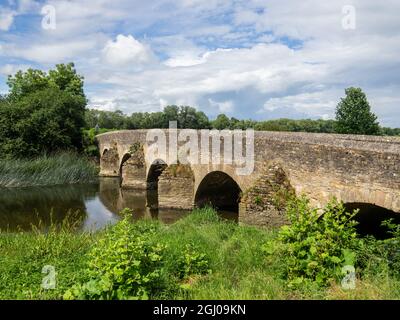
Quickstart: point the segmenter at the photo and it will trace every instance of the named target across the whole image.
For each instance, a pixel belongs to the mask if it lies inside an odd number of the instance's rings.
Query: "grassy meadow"
[[[271,256],[266,249],[272,243],[279,248],[281,231],[274,231],[248,226],[243,226],[223,220],[210,208],[195,210],[188,216],[171,225],[164,225],[156,221],[145,220],[132,223],[127,216],[117,224],[96,233],[78,233],[67,224],[60,228],[53,228],[45,233],[35,230],[30,233],[0,234],[0,299],[279,299],[400,299],[400,278],[389,271],[391,266],[376,254],[378,246],[359,249],[359,256],[364,256],[363,271],[358,273],[354,289],[344,290],[340,284],[340,278],[322,285],[316,281],[306,281],[294,287],[287,277],[288,258],[285,251],[277,251]],[[56,289],[42,289],[42,268],[46,265],[54,266],[56,271]]]

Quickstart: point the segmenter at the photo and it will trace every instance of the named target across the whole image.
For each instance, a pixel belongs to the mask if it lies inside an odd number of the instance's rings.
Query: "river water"
[[[113,224],[121,219],[120,211],[127,207],[133,210],[133,219],[151,218],[160,220],[165,223],[169,224],[174,222],[188,214],[188,210],[155,209],[151,202],[156,196],[153,191],[124,190],[120,188],[119,178],[100,178],[98,183],[94,184],[67,185],[44,187],[39,187],[0,189],[0,230],[12,232],[32,230],[32,225],[47,228],[51,223],[60,224],[67,215],[75,219],[79,230],[96,230],[108,224]]]

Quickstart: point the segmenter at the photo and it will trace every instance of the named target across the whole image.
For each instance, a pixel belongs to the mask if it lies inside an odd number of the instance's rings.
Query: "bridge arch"
[[[149,165],[149,167],[147,171],[147,176],[146,180],[147,184],[147,189],[153,190],[158,188],[158,181],[161,174],[168,166],[163,160],[159,159],[158,159],[153,162],[153,163]]]
[[[199,184],[195,194],[194,202],[197,207],[201,207],[206,205],[210,205],[214,207],[218,210],[229,211],[239,214],[239,205],[242,191],[238,184],[231,176],[224,172],[220,171],[212,171],[206,175]]]
[[[127,164],[125,163],[131,158],[131,154],[129,153],[125,153],[122,157],[119,164],[119,174],[122,179],[123,170],[123,166]]]
[[[363,202],[348,202],[343,204],[347,211],[351,212],[354,210],[358,210],[358,212],[354,218],[358,223],[356,227],[358,233],[363,236],[371,235],[378,239],[383,239],[390,238],[391,236],[387,228],[381,225],[383,221],[393,219],[393,223],[400,224],[400,213],[395,212],[387,208],[374,204]]]

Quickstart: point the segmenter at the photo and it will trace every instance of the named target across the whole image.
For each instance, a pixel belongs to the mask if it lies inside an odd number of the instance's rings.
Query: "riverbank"
[[[73,153],[61,153],[49,156],[43,156],[32,159],[4,159],[0,160],[0,187],[12,188],[15,187],[42,186],[46,186],[66,184],[85,183],[91,183],[96,181],[98,173],[98,168],[86,158]]]
[[[400,281],[383,268],[373,265],[374,250],[369,246],[368,266],[363,270],[361,279],[358,272],[355,289],[345,290],[338,280],[323,286],[312,281],[293,288],[282,272],[288,261],[279,253],[269,255],[266,249],[271,242],[280,247],[279,232],[241,225],[221,220],[212,209],[203,209],[194,211],[188,216],[169,226],[158,222],[146,220],[133,223],[126,218],[114,226],[96,233],[75,233],[73,227],[66,225],[60,230],[52,229],[45,234],[40,232],[9,234],[0,234],[0,299],[96,299],[100,298],[125,299],[134,295],[139,298],[198,299],[400,299]],[[42,274],[43,266],[53,266],[56,273],[56,288],[47,290],[40,287],[46,274]],[[125,258],[130,255],[135,256],[134,260]]]

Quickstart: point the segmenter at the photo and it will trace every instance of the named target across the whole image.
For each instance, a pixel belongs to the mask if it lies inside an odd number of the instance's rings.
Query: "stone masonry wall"
[[[119,176],[119,157],[117,149],[115,146],[111,147],[111,148],[104,151],[102,156],[100,159],[100,164],[101,170],[100,175],[103,176]]]
[[[146,190],[147,186],[146,179],[146,171],[143,147],[141,144],[137,143],[131,146],[129,152],[126,156],[127,160],[121,164],[121,175],[122,181],[121,186],[124,188],[128,188]]]
[[[194,200],[194,177],[190,166],[177,164],[170,166],[162,172],[159,178],[158,185],[159,208],[192,209]]]
[[[285,206],[289,198],[294,194],[294,190],[291,185],[283,169],[276,163],[264,168],[262,174],[256,181],[253,186],[244,192],[239,207],[239,221],[246,224],[270,227],[277,227],[287,223],[285,215]]]

